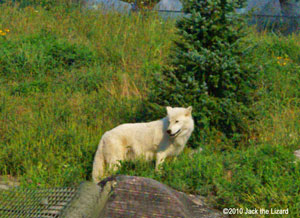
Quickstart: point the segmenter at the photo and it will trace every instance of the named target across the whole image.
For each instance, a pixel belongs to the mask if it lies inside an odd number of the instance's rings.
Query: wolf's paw
[[[160,165],[156,167],[155,168],[155,173],[157,174],[161,174],[162,172],[162,166]]]

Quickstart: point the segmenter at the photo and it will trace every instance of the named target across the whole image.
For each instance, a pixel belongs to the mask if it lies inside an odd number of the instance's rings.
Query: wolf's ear
[[[168,114],[169,114],[172,108],[173,107],[167,106],[166,109]]]
[[[186,111],[185,115],[188,116],[190,116],[192,111],[192,106],[189,106],[186,110]]]

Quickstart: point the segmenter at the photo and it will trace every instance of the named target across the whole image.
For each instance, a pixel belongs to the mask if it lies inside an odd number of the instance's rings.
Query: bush
[[[174,106],[187,106],[192,105],[194,109],[193,114],[196,126],[194,134],[193,145],[210,132],[222,132],[228,137],[236,140],[240,140],[241,135],[248,132],[247,120],[252,113],[248,107],[251,101],[249,94],[253,91],[253,81],[255,74],[251,65],[242,62],[246,51],[241,42],[246,33],[243,20],[234,14],[234,8],[239,5],[233,1],[217,0],[213,1],[195,0],[188,0],[185,5],[185,12],[192,15],[188,18],[184,18],[177,23],[178,33],[183,37],[175,42],[175,48],[170,58],[170,66],[164,69],[162,75],[155,75],[155,84],[149,97],[147,104],[152,106],[149,112],[157,112],[163,106],[169,105]]]
[[[17,5],[21,8],[36,6],[41,6],[48,10],[52,9],[59,6],[73,7],[77,5],[83,4],[86,1],[82,0],[12,0],[14,1],[6,0],[0,0],[0,3],[16,4]]]
[[[19,40],[0,38],[0,42],[2,46],[0,53],[0,76],[7,77],[5,78],[22,80],[27,77],[42,77],[50,74],[54,77],[54,74],[59,74],[64,70],[70,70],[74,68],[79,68],[83,66],[91,66],[95,61],[95,55],[91,50],[91,49],[83,45],[77,44],[73,44],[66,40],[58,39],[53,33],[42,30],[41,32]]]

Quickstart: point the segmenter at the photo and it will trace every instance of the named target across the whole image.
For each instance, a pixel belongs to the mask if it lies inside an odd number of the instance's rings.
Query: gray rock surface
[[[300,16],[300,1],[292,0],[288,3],[284,5],[280,4],[279,0],[247,0],[246,7],[237,10],[238,13],[243,14],[252,13],[253,17],[249,22],[251,24],[257,24],[258,29],[265,29],[266,27],[274,29],[280,28],[283,32],[288,33],[294,32],[299,30],[300,18],[297,18],[297,16]]]
[[[242,9],[237,10],[242,13],[246,13],[249,12],[253,10],[254,15],[255,14],[274,15],[280,15],[284,12],[281,10],[281,6],[279,0],[247,0],[246,5],[246,7]],[[294,1],[296,0],[292,0],[284,6],[287,11],[288,12],[286,12],[288,16],[299,16],[300,14],[300,2]]]
[[[0,215],[6,215],[3,217],[23,217],[24,214],[27,217],[54,217],[77,218],[81,217],[92,218],[123,218],[128,217],[135,218],[139,218],[143,217],[152,218],[166,217],[171,218],[201,218],[216,218],[225,217],[222,213],[217,210],[210,208],[205,202],[205,198],[200,196],[190,195],[175,190],[159,182],[149,178],[119,175],[106,178],[98,184],[90,182],[83,182],[76,188],[72,187],[60,188],[47,188],[31,189],[15,188],[7,190],[0,190]]]
[[[100,182],[99,185],[104,188],[108,182],[114,181],[116,182],[112,193],[99,217],[107,218],[112,217],[116,218],[127,217],[132,217],[137,218],[141,217],[154,218],[160,217],[177,218],[197,218],[195,217],[212,218],[225,217],[222,213],[209,207],[204,201],[203,197],[194,196],[179,192],[161,183],[152,179],[142,177],[126,176],[122,176],[110,177]]]
[[[156,10],[161,17],[165,19],[171,18],[175,18],[177,19],[187,15],[182,12],[183,6],[180,0],[162,0],[154,6],[153,10]]]
[[[129,13],[132,9],[132,5],[129,3],[118,0],[87,0],[87,3],[86,3],[89,9],[101,9],[104,11],[116,11],[122,13]]]
[[[110,182],[108,182],[106,186],[102,189],[94,183],[92,182],[83,182],[79,187],[76,195],[67,208],[62,212],[61,217],[70,218],[80,218],[84,217],[91,218],[96,218],[103,209],[103,208],[111,194],[112,188],[114,184]]]
[[[178,0],[162,0],[154,6],[154,9],[157,10],[168,10],[177,11],[181,11],[183,7],[182,3]]]
[[[248,12],[252,10],[256,14],[260,13],[272,15],[280,15],[281,10],[280,9],[280,5],[279,0],[248,0],[245,8],[245,12]]]
[[[0,190],[8,190],[12,188],[18,187],[20,184],[19,182],[16,178],[12,177],[8,177],[0,176]]]

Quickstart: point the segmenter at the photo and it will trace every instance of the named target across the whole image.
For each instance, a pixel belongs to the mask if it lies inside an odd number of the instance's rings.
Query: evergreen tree
[[[156,82],[154,86],[148,102],[152,105],[179,107],[193,105],[193,114],[196,125],[195,131],[193,135],[194,145],[207,133],[213,130],[224,133],[227,137],[234,138],[238,137],[248,132],[247,121],[250,115],[249,105],[254,75],[254,72],[250,66],[243,62],[243,58],[244,52],[240,42],[245,35],[245,24],[243,20],[234,13],[234,8],[238,6],[237,1],[221,0],[187,0],[185,3],[185,12],[191,15],[177,22],[177,25],[181,39],[175,42],[175,47],[170,59],[170,67],[166,68],[161,75],[155,77]]]

